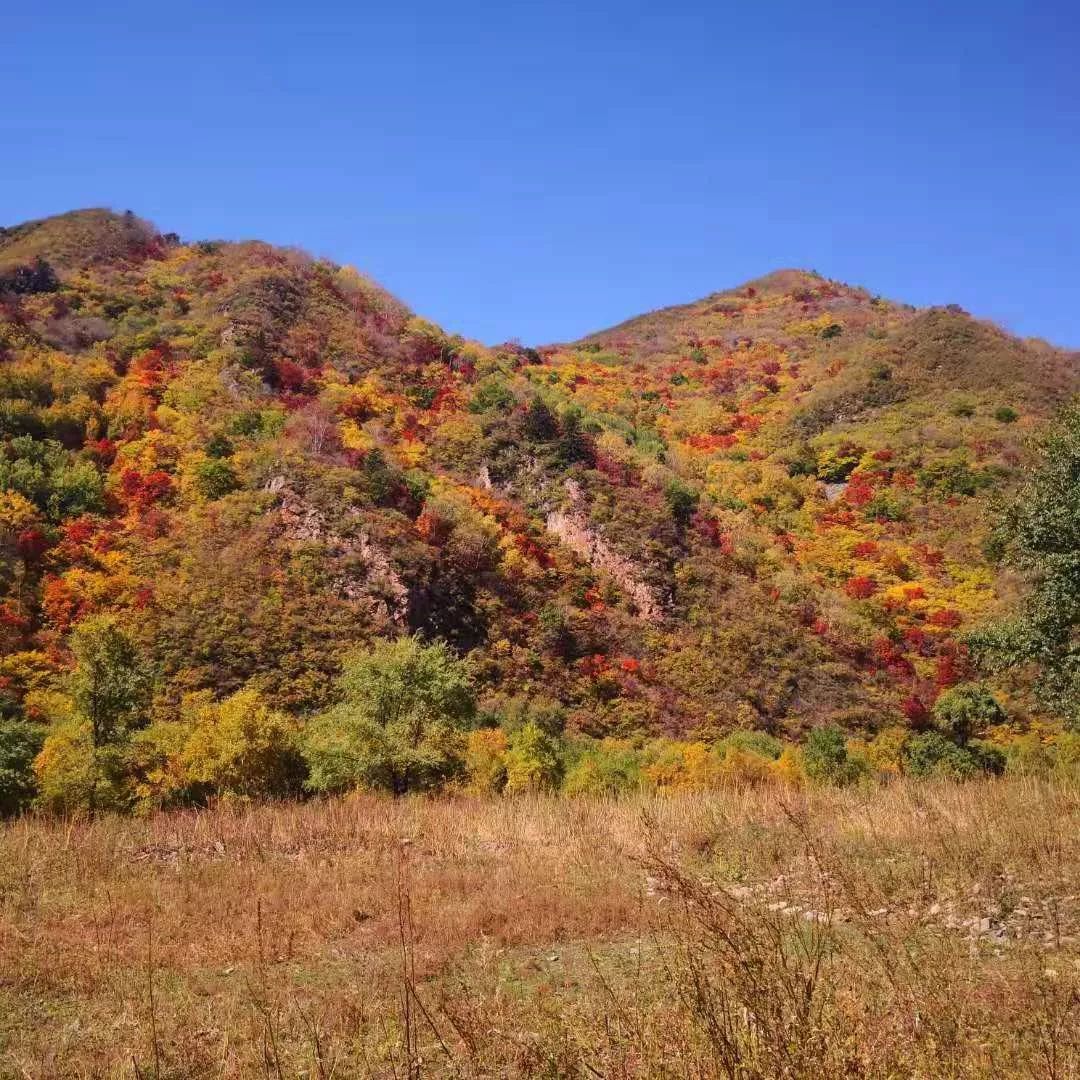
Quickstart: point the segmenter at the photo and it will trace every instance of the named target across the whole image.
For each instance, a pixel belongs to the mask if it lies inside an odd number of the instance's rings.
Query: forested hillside
[[[806,771],[783,747],[818,729],[818,751],[838,776],[856,759],[884,773],[960,751],[955,770],[994,765],[991,746],[1054,736],[1059,720],[1039,710],[1023,668],[977,673],[965,635],[1015,607],[1022,583],[992,563],[985,547],[996,514],[1032,460],[1031,440],[1078,389],[1078,356],[1012,337],[953,308],[912,309],[809,272],[786,270],[683,307],[652,313],[570,345],[491,347],[446,334],[353,269],[261,243],[184,242],[131,216],[93,209],[0,230],[0,694],[0,801],[8,811],[34,800],[63,809],[182,802],[217,792],[280,793],[366,781],[400,790],[446,782],[519,786],[697,782],[712,769]],[[337,715],[384,692],[391,676],[416,691],[413,765],[343,772]],[[303,748],[308,728],[322,733],[315,752]]]

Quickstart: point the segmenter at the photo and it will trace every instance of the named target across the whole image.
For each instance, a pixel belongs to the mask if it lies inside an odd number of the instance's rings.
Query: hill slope
[[[353,270],[260,243],[181,243],[132,218],[94,209],[0,232],[0,515],[3,593],[1,674],[5,715],[48,718],[49,689],[69,664],[68,633],[89,612],[117,611],[160,671],[154,715],[168,722],[188,692],[230,693],[256,677],[278,705],[300,717],[326,703],[343,652],[375,637],[420,631],[471,655],[487,707],[498,715],[560,709],[571,730],[587,734],[718,733],[740,726],[791,734],[829,719],[861,732],[919,719],[941,689],[967,677],[957,634],[992,613],[1013,586],[996,578],[981,552],[990,501],[1009,487],[1025,459],[1026,439],[1078,388],[1077,356],[1013,338],[954,309],[915,310],[803,271],[786,270],[694,303],[643,316],[572,345],[487,347],[446,334]],[[1023,715],[1022,686],[1000,687]]]

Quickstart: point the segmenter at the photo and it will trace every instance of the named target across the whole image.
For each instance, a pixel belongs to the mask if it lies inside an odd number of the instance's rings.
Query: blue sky
[[[132,210],[187,238],[265,238],[357,265],[443,326],[486,341],[570,339],[653,308],[692,299],[783,266],[802,266],[916,304],[954,302],[1021,333],[1080,348],[1080,6],[1073,0],[910,3],[581,2],[493,3],[234,2],[181,4],[45,3],[1,11],[0,224],[96,204]]]

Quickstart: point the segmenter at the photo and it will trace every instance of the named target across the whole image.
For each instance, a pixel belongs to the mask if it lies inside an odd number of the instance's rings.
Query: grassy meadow
[[[218,804],[211,809],[70,821],[24,816],[0,830],[0,1076],[7,1077],[733,1077],[1080,1076],[1080,787],[1009,778],[966,784],[899,782],[882,788],[791,791],[775,787],[623,798],[388,799],[369,796],[276,805]]]

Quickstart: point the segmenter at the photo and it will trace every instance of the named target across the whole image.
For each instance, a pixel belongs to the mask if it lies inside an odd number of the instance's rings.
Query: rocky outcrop
[[[405,624],[408,607],[408,590],[395,569],[388,555],[377,546],[366,532],[361,531],[355,536],[344,536],[329,527],[322,512],[289,487],[283,476],[272,478],[265,490],[280,496],[278,512],[284,538],[294,542],[321,543],[336,556],[349,558],[350,570],[338,576],[333,583],[334,589],[342,598],[369,608],[372,618],[401,626]],[[351,507],[346,515],[357,519],[361,512]]]
[[[590,525],[586,515],[580,488],[574,480],[567,480],[565,486],[570,498],[569,508],[551,511],[546,518],[546,529],[566,546],[588,562],[594,568],[608,575],[632,602],[641,618],[651,622],[661,622],[665,615],[665,607],[653,589],[642,579],[633,561],[621,554]]]

